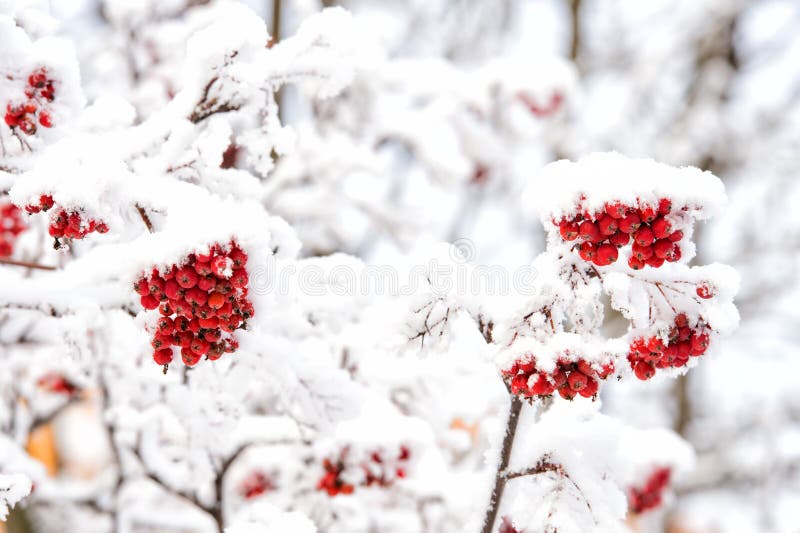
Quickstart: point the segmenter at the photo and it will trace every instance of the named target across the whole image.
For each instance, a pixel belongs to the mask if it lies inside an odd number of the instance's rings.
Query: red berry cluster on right
[[[396,457],[387,457],[385,453],[378,451],[372,452],[367,460],[359,463],[363,476],[359,477],[359,486],[368,487],[372,486],[389,487],[398,479],[403,479],[406,475],[408,462],[411,456],[410,448],[402,445]],[[343,475],[348,467],[349,448],[345,447],[340,454],[339,458],[334,462],[327,458],[323,460],[324,474],[317,484],[317,490],[324,491],[331,497],[341,494],[348,495],[353,493],[355,489],[354,481],[347,481]]]
[[[238,342],[232,333],[245,326],[246,321],[254,315],[254,308],[247,296],[249,279],[246,269],[247,255],[234,241],[227,247],[215,244],[208,253],[190,254],[182,265],[173,265],[163,274],[155,267],[148,276],[142,276],[134,285],[143,307],[148,310],[159,309],[160,315],[151,344],[154,349],[153,358],[156,364],[167,366],[173,359],[172,346],[180,347],[182,362],[188,366],[195,366],[203,356],[210,360],[217,360],[225,353],[233,353],[238,347]]]
[[[259,471],[253,471],[244,478],[240,483],[238,489],[239,494],[246,499],[253,499],[267,492],[274,490],[276,487],[271,477],[264,473]]]
[[[667,198],[661,198],[657,206],[649,205],[643,202],[637,202],[636,206],[628,206],[619,202],[607,203],[600,212],[591,212],[585,209],[579,209],[579,214],[572,218],[553,222],[559,229],[561,237],[566,241],[581,240],[577,247],[581,259],[599,266],[606,266],[618,261],[618,249],[631,244],[631,255],[628,261],[630,268],[637,270],[647,266],[658,268],[666,262],[677,262],[682,256],[680,242],[683,238],[683,232],[673,227],[673,223],[668,216],[672,211],[672,202]]]
[[[26,101],[21,103],[7,103],[4,118],[6,125],[13,129],[17,128],[27,135],[34,135],[37,130],[37,124],[46,128],[51,128],[53,124],[51,112],[45,106],[55,99],[54,80],[49,77],[45,68],[39,68],[32,72],[28,77],[25,91]]]
[[[671,476],[671,469],[666,467],[662,467],[656,469],[647,479],[642,487],[631,487],[628,491],[628,503],[629,509],[632,513],[639,514],[660,506],[663,500],[663,493],[669,484]]]
[[[588,362],[582,359],[575,362],[565,359],[559,360],[554,371],[548,373],[537,369],[535,357],[529,356],[516,362],[508,369],[501,372],[507,382],[512,393],[526,398],[548,396],[557,391],[561,397],[571,400],[579,395],[586,398],[594,397],[598,392],[599,380],[605,379],[614,372],[613,363],[608,363],[597,370]]]
[[[25,230],[26,226],[22,218],[21,210],[11,203],[5,203],[0,208],[0,258],[5,258],[10,257],[13,253],[14,245],[19,234]]]
[[[689,326],[688,317],[682,313],[676,316],[675,321],[666,343],[658,336],[646,338],[642,337],[636,338],[631,344],[628,359],[636,377],[642,380],[648,380],[655,375],[656,369],[684,367],[691,357],[696,357],[704,354],[709,344],[709,327],[700,322],[694,327]]]
[[[102,234],[107,233],[109,229],[106,223],[92,218],[85,219],[84,214],[79,210],[68,210],[60,207],[50,214],[50,223],[48,229],[49,235],[55,238],[81,239],[90,233],[95,232]],[[25,210],[30,214],[48,211],[55,205],[53,197],[49,195],[41,195],[37,204],[29,204],[25,206]]]

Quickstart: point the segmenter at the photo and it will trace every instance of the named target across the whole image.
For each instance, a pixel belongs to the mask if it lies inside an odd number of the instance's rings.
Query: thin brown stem
[[[137,203],[135,206],[137,211],[146,227],[149,233],[153,233],[153,226],[151,221],[148,215],[143,207]]]
[[[484,519],[482,533],[491,533],[495,524],[499,507],[508,478],[506,473],[510,460],[517,429],[522,406],[522,402],[516,395],[510,394],[510,407],[507,421],[505,434],[502,445],[500,455],[500,459],[496,473],[494,485]]]
[[[53,271],[57,269],[57,267],[48,265],[44,265],[36,263],[25,261],[21,261],[4,258],[0,258],[0,264],[4,264],[42,270]]]

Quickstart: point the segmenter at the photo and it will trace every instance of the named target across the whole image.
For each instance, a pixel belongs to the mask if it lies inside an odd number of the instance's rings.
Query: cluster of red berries
[[[27,101],[18,104],[6,103],[5,124],[12,128],[18,128],[27,135],[34,135],[37,130],[37,123],[43,127],[48,128],[53,126],[51,112],[44,107],[55,98],[54,80],[48,77],[46,69],[40,67],[28,76],[28,85],[25,90]]]
[[[143,277],[134,284],[144,309],[152,310],[158,308],[160,315],[151,344],[154,349],[153,358],[157,364],[167,366],[173,359],[172,346],[180,347],[182,362],[188,366],[195,366],[203,356],[210,360],[217,360],[225,353],[233,353],[238,347],[238,342],[231,334],[238,329],[245,327],[246,321],[254,315],[253,305],[248,298],[248,275],[245,267],[248,256],[234,241],[229,246],[213,245],[208,253],[190,254],[182,266],[174,265],[162,275],[155,267],[149,277]]]
[[[241,496],[247,499],[255,498],[267,492],[274,490],[276,487],[271,477],[264,473],[259,471],[253,471],[244,478],[239,484],[238,491]]]
[[[709,328],[700,322],[693,328],[689,326],[687,315],[681,313],[676,316],[674,325],[670,331],[666,342],[657,336],[648,338],[640,337],[631,342],[628,360],[635,375],[641,380],[647,380],[654,376],[656,369],[684,367],[690,358],[704,354],[709,344]]]
[[[368,487],[372,486],[389,487],[398,479],[406,477],[406,466],[411,456],[410,449],[406,446],[401,446],[396,458],[387,457],[384,453],[377,451],[370,454],[368,460],[362,462],[360,466],[363,472],[363,477],[358,485]],[[353,493],[356,485],[345,480],[343,474],[347,468],[349,448],[345,447],[335,462],[328,459],[323,459],[324,474],[317,484],[317,489],[326,491],[329,496],[336,496],[340,494],[348,495]]]
[[[564,359],[558,361],[555,370],[549,373],[537,370],[535,358],[531,357],[529,359],[517,361],[507,370],[502,371],[503,376],[506,380],[512,393],[528,398],[536,396],[547,396],[552,394],[556,391],[565,399],[572,400],[578,395],[588,398],[596,396],[599,386],[598,381],[606,378],[614,372],[613,363],[608,363],[597,370],[588,362],[582,359],[575,362]]]
[[[24,224],[20,210],[13,203],[5,203],[0,208],[0,258],[6,258],[12,255],[13,251],[13,247],[18,235],[27,228]]]
[[[90,233],[95,232],[103,234],[108,232],[109,228],[105,222],[96,220],[92,218],[84,219],[83,213],[78,210],[69,210],[62,208],[57,208],[50,216],[50,223],[48,229],[49,235],[57,239],[60,238],[81,239]],[[38,204],[29,204],[25,206],[25,210],[30,214],[34,214],[50,210],[54,205],[54,201],[51,195],[41,195]]]
[[[37,381],[37,386],[45,391],[56,394],[62,394],[71,396],[79,392],[80,388],[78,386],[58,372],[50,372],[40,377]]]
[[[663,497],[663,493],[669,484],[671,476],[671,469],[664,467],[656,469],[647,479],[642,487],[633,487],[628,490],[628,500],[629,510],[636,514],[642,513],[655,508],[661,505]]]
[[[631,207],[618,202],[606,204],[600,213],[592,213],[586,210],[572,218],[553,222],[558,226],[562,238],[567,241],[580,240],[578,251],[581,259],[599,266],[608,266],[618,259],[618,249],[628,245],[632,240],[631,253],[628,263],[631,268],[637,270],[642,269],[645,265],[657,268],[668,262],[675,262],[680,260],[682,254],[680,244],[684,234],[681,230],[673,228],[673,224],[667,216],[672,212],[672,203],[668,198],[661,198],[657,206],[637,202],[638,207]]]

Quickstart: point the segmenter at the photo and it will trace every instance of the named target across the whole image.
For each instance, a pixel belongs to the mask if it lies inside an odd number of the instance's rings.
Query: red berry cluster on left
[[[163,274],[155,267],[148,276],[143,275],[134,285],[143,307],[148,310],[159,309],[160,315],[151,344],[154,349],[153,358],[156,364],[167,366],[173,359],[172,346],[180,347],[182,362],[188,366],[195,366],[203,356],[210,360],[217,360],[225,353],[233,353],[238,347],[238,342],[232,333],[238,329],[245,327],[246,321],[254,315],[254,308],[248,297],[248,275],[246,269],[247,255],[234,241],[226,247],[216,244],[206,253],[193,253],[180,265],[173,265]]]
[[[664,491],[668,487],[671,476],[671,469],[666,467],[662,467],[654,470],[641,487],[631,487],[628,491],[628,502],[629,510],[635,514],[639,514],[658,507],[662,504]]]
[[[78,386],[61,374],[57,372],[50,372],[40,377],[37,381],[37,386],[42,389],[55,394],[62,394],[70,396],[77,393],[81,390]]]
[[[345,475],[346,470],[351,467],[350,452],[348,447],[344,448],[335,462],[325,458],[323,462],[324,474],[317,484],[317,489],[327,492],[329,496],[336,496],[340,494],[350,495],[355,491],[355,484],[367,487],[372,486],[389,487],[398,479],[403,479],[406,475],[408,462],[411,456],[411,450],[406,446],[401,446],[399,452],[396,457],[387,456],[385,452],[377,451],[371,453],[367,459],[354,466],[361,468],[361,476],[349,476]]]
[[[704,354],[709,344],[709,327],[700,321],[693,327],[690,326],[687,316],[682,313],[677,315],[666,342],[658,336],[653,336],[648,338],[638,337],[631,343],[628,356],[628,360],[635,375],[641,380],[647,380],[654,376],[657,369],[684,367],[688,362],[690,357],[696,357]]]
[[[49,77],[46,68],[38,68],[27,77],[27,86],[25,90],[26,101],[19,103],[7,103],[4,119],[6,124],[12,129],[17,128],[28,136],[36,133],[38,125],[47,128],[53,127],[52,112],[45,107],[55,99],[55,93],[54,80]]]
[[[631,243],[631,256],[628,263],[632,269],[637,270],[647,266],[658,268],[666,262],[675,262],[681,259],[682,254],[680,242],[683,238],[683,232],[673,227],[673,221],[667,216],[673,211],[672,202],[667,198],[661,198],[657,206],[638,201],[636,206],[628,206],[618,202],[607,203],[601,211],[595,212],[579,208],[579,214],[572,218],[565,218],[553,221],[554,225],[558,226],[561,237],[566,241],[580,240],[577,249],[581,258],[598,266],[607,266],[617,261],[619,254],[617,250]]]
[[[598,392],[599,380],[606,379],[613,371],[613,364],[609,363],[596,370],[587,360],[571,361],[567,359],[560,359],[557,363],[555,370],[548,373],[537,369],[536,360],[532,355],[516,362],[508,369],[501,372],[507,382],[512,393],[523,397],[530,398],[536,396],[549,396],[556,391],[565,399],[572,400],[578,395],[588,398],[594,397]]]
[[[86,219],[84,213],[79,210],[69,210],[59,207],[55,211],[50,214],[50,223],[48,229],[49,235],[55,238],[81,239],[90,233],[95,232],[102,234],[107,233],[109,229],[106,223],[92,218]],[[47,211],[54,207],[55,203],[53,197],[49,195],[41,195],[38,200],[38,204],[29,204],[25,206],[25,210],[30,214],[34,214]]]
[[[247,499],[253,499],[267,492],[274,490],[276,487],[271,477],[264,473],[259,471],[253,471],[244,478],[239,484],[238,491],[241,496]]]
[[[5,203],[0,208],[0,258],[6,258],[12,255],[14,245],[19,234],[27,228],[23,221],[21,211],[13,203]]]

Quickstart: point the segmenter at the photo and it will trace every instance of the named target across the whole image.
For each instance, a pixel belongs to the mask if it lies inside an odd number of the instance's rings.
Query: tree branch
[[[496,473],[494,485],[484,519],[482,533],[491,533],[493,529],[497,516],[498,511],[508,477],[506,473],[510,460],[523,402],[516,396],[509,392],[510,398],[510,408],[500,455],[500,459]]]
[[[57,269],[57,267],[48,265],[44,265],[36,263],[25,261],[21,261],[4,258],[0,258],[0,264],[10,265],[42,270],[53,271]]]
[[[137,203],[135,206],[140,216],[148,231],[148,232],[153,233],[153,226],[151,221],[145,210],[142,206]]]

